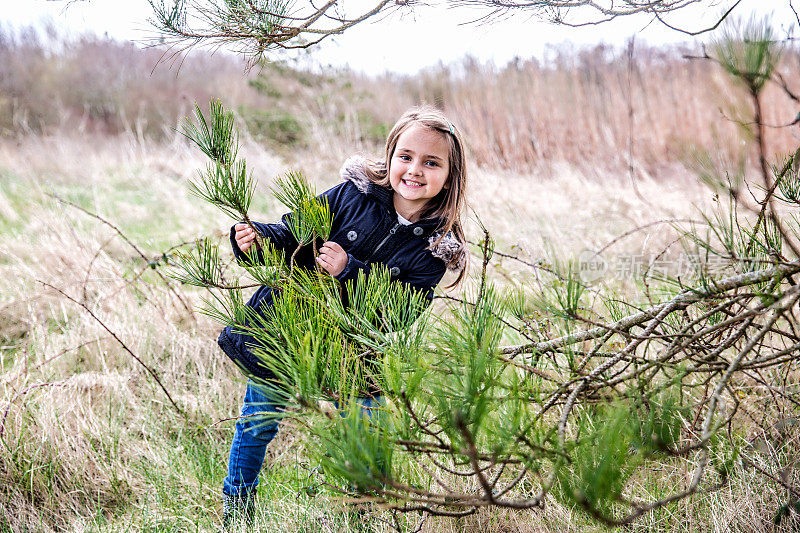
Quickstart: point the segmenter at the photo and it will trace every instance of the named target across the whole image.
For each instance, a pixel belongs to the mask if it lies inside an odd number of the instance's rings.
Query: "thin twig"
[[[161,381],[157,373],[140,358],[130,350],[126,344],[96,315],[89,309],[87,305],[73,298],[60,289],[44,281],[36,280],[41,284],[52,289],[60,294],[65,298],[74,303],[82,308],[116,340],[124,350],[138,362],[154,379],[165,394],[172,405],[180,414],[185,416],[185,412],[177,404],[173,399],[171,395]]]

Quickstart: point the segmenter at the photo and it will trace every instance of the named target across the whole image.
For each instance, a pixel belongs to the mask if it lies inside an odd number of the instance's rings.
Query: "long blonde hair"
[[[466,161],[463,139],[460,132],[445,116],[440,110],[430,106],[420,106],[408,109],[394,125],[388,134],[385,150],[385,161],[379,162],[369,161],[365,170],[370,180],[381,186],[390,187],[390,182],[388,169],[400,135],[412,125],[421,125],[442,134],[449,147],[449,163],[447,185],[438,195],[430,200],[420,214],[420,218],[439,218],[445,221],[438,229],[441,234],[431,248],[435,247],[449,232],[459,241],[460,247],[448,264],[448,268],[455,268],[467,258],[465,239],[461,222],[461,217],[466,201],[466,180],[467,176]],[[467,269],[462,268],[456,281],[447,288],[452,287],[460,283]]]

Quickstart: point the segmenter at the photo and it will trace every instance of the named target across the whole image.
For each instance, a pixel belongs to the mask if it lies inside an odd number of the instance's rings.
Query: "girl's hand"
[[[255,233],[251,227],[244,223],[239,223],[234,226],[235,232],[235,240],[241,252],[247,252],[247,251],[255,240]]]
[[[332,241],[326,241],[319,250],[317,261],[326,272],[335,277],[340,274],[346,266],[348,261],[348,255],[340,245]]]

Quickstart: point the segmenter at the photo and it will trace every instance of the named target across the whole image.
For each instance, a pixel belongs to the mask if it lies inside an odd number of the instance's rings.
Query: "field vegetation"
[[[171,66],[158,63],[162,53],[91,36],[47,45],[32,31],[0,34],[0,473],[0,531],[211,531],[219,528],[226,457],[244,386],[243,377],[215,345],[219,326],[195,310],[204,294],[167,279],[166,262],[177,247],[206,236],[226,244],[229,221],[190,193],[187,183],[206,162],[175,129],[195,103],[219,97],[235,113],[248,163],[260,180],[250,214],[270,222],[283,212],[267,188],[287,168],[303,170],[321,189],[338,181],[338,165],[356,150],[377,157],[389,126],[406,107],[423,101],[441,106],[465,132],[471,163],[469,239],[481,239],[480,220],[495,238],[496,252],[487,275],[501,287],[535,279],[557,262],[602,248],[609,264],[637,257],[639,268],[661,257],[679,260],[677,223],[699,220],[728,201],[696,179],[706,153],[714,160],[751,173],[758,165],[758,152],[741,138],[748,122],[748,95],[711,62],[683,57],[702,55],[702,50],[627,48],[558,49],[545,61],[520,59],[500,67],[467,59],[412,75],[368,75],[337,69],[310,70],[279,62],[247,71],[229,55],[194,53]],[[735,384],[742,405],[728,435],[739,444],[721,489],[696,494],[645,515],[625,529],[648,531],[788,531],[797,524],[798,478],[798,370],[796,361]],[[305,450],[304,430],[289,424],[269,450],[258,502],[258,525],[268,531],[391,531],[392,514],[377,508],[359,516],[327,489]],[[398,519],[411,531],[590,531],[602,528],[576,505],[550,498],[540,510],[483,509],[463,518],[405,515]],[[657,499],[688,483],[693,472],[685,462],[668,459],[632,479],[636,494]],[[798,106],[776,83],[765,86],[763,123],[776,126],[792,123]],[[604,280],[623,302],[644,290],[639,269]],[[795,128],[766,128],[767,155],[796,151]],[[789,48],[778,68],[788,87],[799,87],[797,51]],[[461,299],[475,289],[474,280],[458,291],[440,294]],[[434,313],[446,313],[446,297],[435,301]],[[473,276],[482,256],[476,246]]]

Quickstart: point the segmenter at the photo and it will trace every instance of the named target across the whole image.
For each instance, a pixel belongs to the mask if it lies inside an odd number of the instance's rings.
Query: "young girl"
[[[461,135],[440,111],[428,106],[408,110],[392,128],[387,138],[385,161],[374,162],[355,156],[347,160],[341,170],[343,182],[325,192],[334,219],[330,239],[321,246],[315,258],[310,246],[303,248],[294,259],[296,267],[312,269],[315,263],[343,283],[356,278],[361,270],[368,275],[372,264],[381,263],[388,268],[393,279],[423,292],[430,302],[434,289],[448,268],[462,271],[456,283],[461,279],[466,256],[460,217],[464,205],[466,176],[465,157]],[[252,519],[254,495],[267,446],[277,433],[277,422],[267,423],[251,415],[282,409],[249,380],[230,453],[228,471],[223,487],[224,519],[227,523],[236,515]],[[228,326],[221,333],[218,342],[223,351],[250,375],[263,379],[272,377],[250,350],[255,341],[250,335]],[[281,224],[254,224],[258,231],[277,248],[292,251],[298,246],[287,227],[286,214]],[[253,230],[245,224],[236,224],[231,231],[232,248],[237,259],[243,260],[255,237]],[[263,307],[272,305],[272,290],[262,285],[250,299],[247,305],[263,314]],[[366,398],[361,403],[367,409],[374,400]]]

